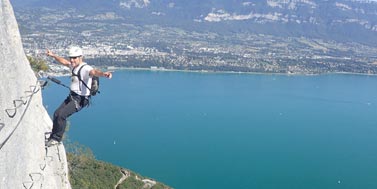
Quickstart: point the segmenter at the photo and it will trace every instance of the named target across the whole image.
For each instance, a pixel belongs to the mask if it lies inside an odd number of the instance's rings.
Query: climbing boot
[[[60,143],[60,142],[52,138],[51,138],[46,142],[45,146],[48,147],[50,147],[55,145],[59,145]]]

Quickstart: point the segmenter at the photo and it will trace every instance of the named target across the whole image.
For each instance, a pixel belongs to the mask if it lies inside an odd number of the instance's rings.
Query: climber
[[[81,110],[83,107],[88,106],[91,92],[87,86],[91,86],[92,78],[93,76],[101,77],[112,78],[112,72],[103,72],[88,65],[83,61],[83,52],[81,48],[76,46],[72,46],[69,50],[68,54],[69,60],[54,54],[53,52],[47,49],[47,56],[53,57],[56,61],[70,68],[72,74],[71,78],[70,93],[67,97],[55,112],[53,116],[53,127],[52,132],[49,138],[46,143],[46,147],[58,144],[62,141],[63,135],[65,131],[66,125],[66,119],[73,114]],[[81,79],[78,78],[80,75]]]

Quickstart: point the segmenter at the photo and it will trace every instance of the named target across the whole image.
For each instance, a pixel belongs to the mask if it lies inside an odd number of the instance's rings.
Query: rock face
[[[45,142],[46,132],[51,131],[52,123],[42,103],[41,87],[40,83],[34,74],[24,53],[18,27],[11,4],[8,0],[0,0],[0,189],[25,188],[25,189],[44,188],[71,188],[68,179],[68,174],[67,163],[64,146],[60,145],[47,148],[44,147]]]

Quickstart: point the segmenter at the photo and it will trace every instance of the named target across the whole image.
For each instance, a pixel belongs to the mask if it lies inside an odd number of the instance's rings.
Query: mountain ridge
[[[71,0],[65,0],[57,2],[50,0],[30,0],[23,3],[17,0],[15,0],[16,8],[34,7],[61,8],[74,8],[86,14],[96,14],[110,11],[120,16],[127,18],[128,22],[144,25],[153,23],[168,26],[202,30],[214,31],[222,33],[243,31],[281,36],[300,36],[338,40],[339,41],[354,41],[376,46],[377,38],[377,2],[373,1],[339,0],[333,1],[303,0],[274,0],[254,1],[232,0],[234,1],[218,0],[206,0],[202,1],[194,0],[189,2],[176,0],[113,0],[109,1],[93,0],[86,1],[82,0],[75,1]]]

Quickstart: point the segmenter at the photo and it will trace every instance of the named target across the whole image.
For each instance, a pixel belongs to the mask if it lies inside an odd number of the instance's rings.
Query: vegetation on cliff
[[[106,162],[96,160],[92,152],[89,148],[84,146],[77,143],[66,143],[67,152],[67,156],[69,173],[69,178],[72,189],[102,189],[106,188],[127,189],[136,189],[143,188],[160,189],[171,188],[161,183],[151,184],[145,181],[153,181],[150,179],[148,179],[130,171],[116,166]],[[125,171],[128,175],[124,175]]]
[[[31,56],[27,56],[27,58],[30,63],[32,70],[36,73],[38,73],[40,71],[47,71],[49,68],[49,66],[48,66],[46,61],[40,58],[33,57]]]

